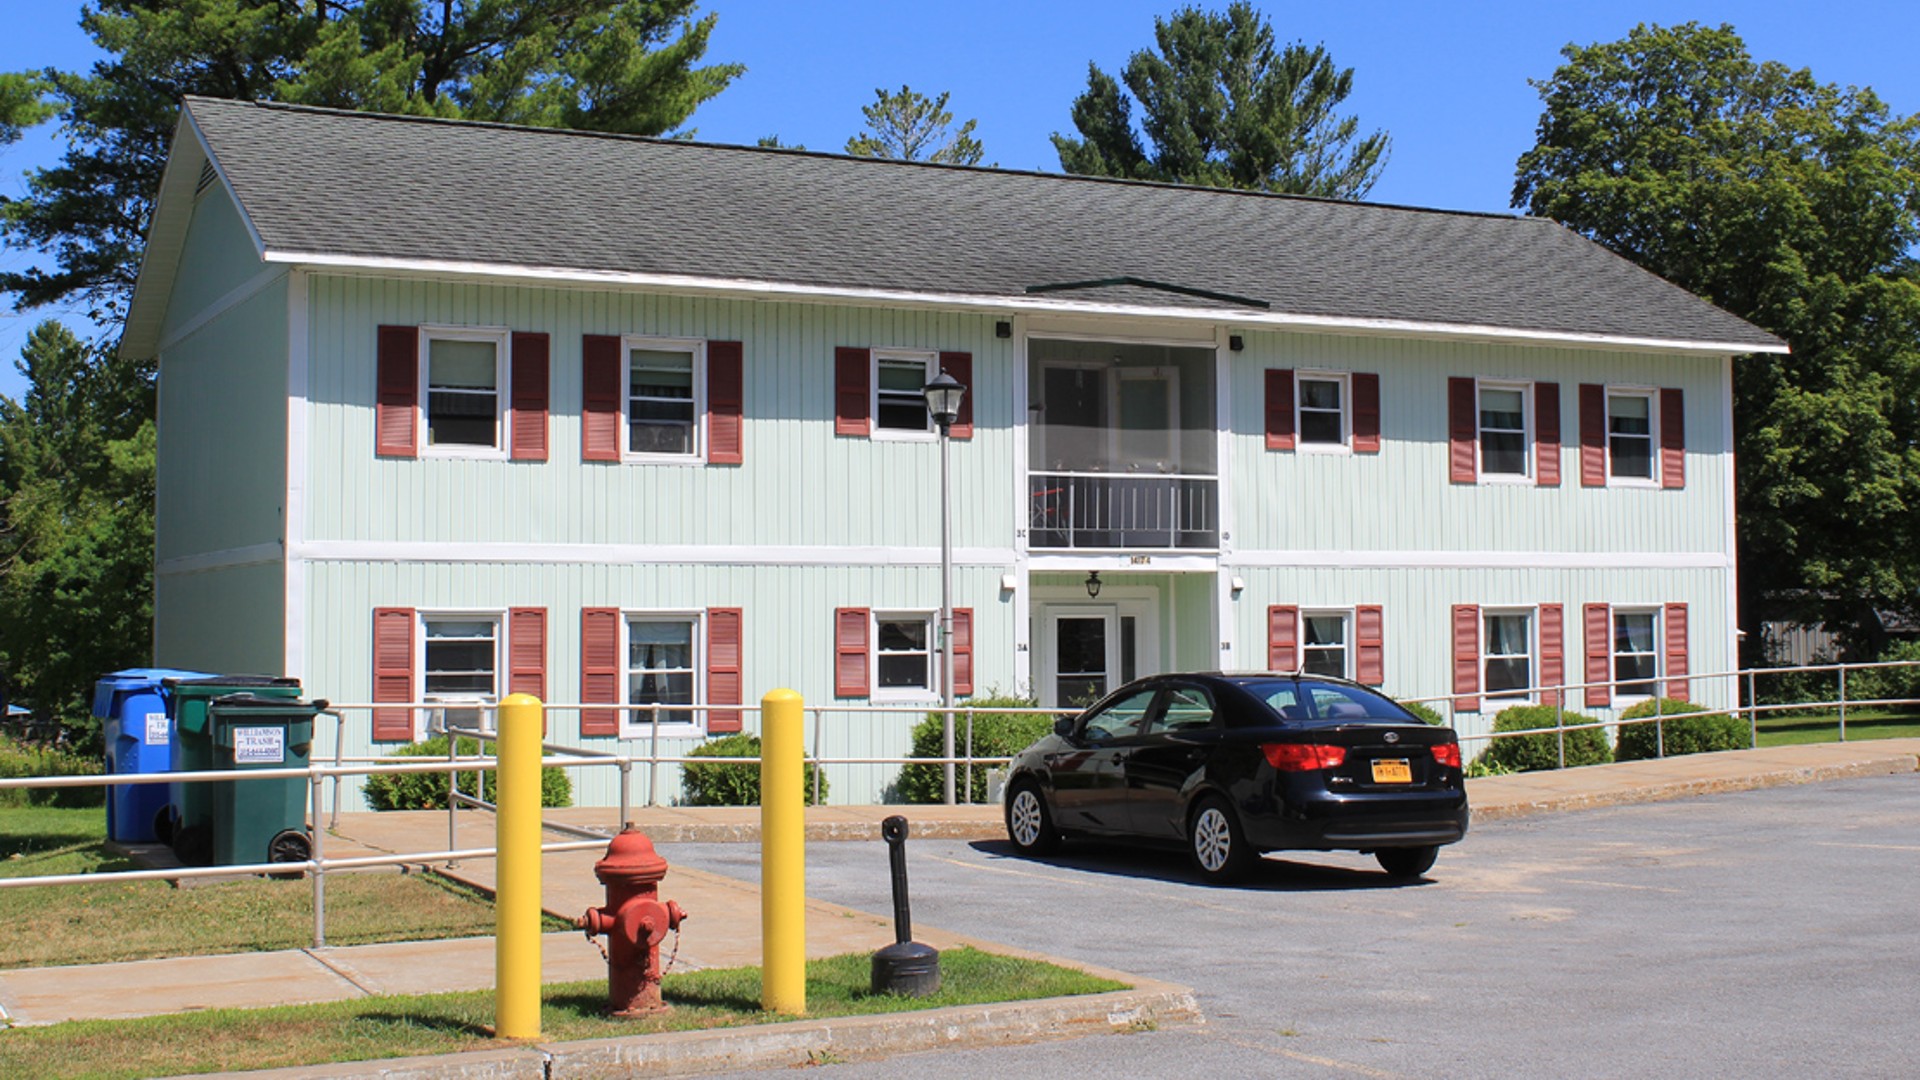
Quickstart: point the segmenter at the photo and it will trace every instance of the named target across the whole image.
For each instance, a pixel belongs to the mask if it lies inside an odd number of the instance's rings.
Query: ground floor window
[[[1302,669],[1305,674],[1347,678],[1351,677],[1349,638],[1350,620],[1347,612],[1317,612],[1309,611],[1302,614]]]
[[[497,617],[462,615],[427,615],[422,618],[424,643],[422,665],[423,699],[436,702],[495,702],[498,697],[498,683],[500,624]],[[456,709],[436,709],[429,717],[429,729],[480,727],[481,713],[478,708]]]
[[[927,612],[876,612],[875,617],[875,696],[921,696],[935,692],[932,644],[936,640],[935,615]]]
[[[1533,685],[1533,616],[1531,611],[1488,611],[1483,613],[1482,646],[1483,688],[1488,698],[1524,698]]]
[[[1659,673],[1658,635],[1659,614],[1657,610],[1627,610],[1615,609],[1612,614],[1613,628],[1613,677],[1616,681],[1615,694],[1627,697],[1651,696],[1655,691],[1655,682]]]
[[[639,706],[693,705],[698,699],[698,618],[688,615],[647,615],[630,615],[626,621],[627,647],[626,679],[628,704]],[[698,719],[692,709],[660,709],[657,717],[661,724],[694,724]],[[630,714],[632,722],[651,727],[654,717],[651,711],[636,711]]]

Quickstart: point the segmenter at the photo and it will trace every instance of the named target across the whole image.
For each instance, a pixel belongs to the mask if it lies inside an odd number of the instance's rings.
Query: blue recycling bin
[[[200,678],[202,673],[170,669],[128,669],[105,675],[96,681],[92,712],[102,720],[107,774],[165,773],[170,771],[172,737],[168,717],[166,678]],[[123,843],[146,843],[170,839],[169,785],[158,783],[109,787],[107,801],[107,830],[109,839]]]

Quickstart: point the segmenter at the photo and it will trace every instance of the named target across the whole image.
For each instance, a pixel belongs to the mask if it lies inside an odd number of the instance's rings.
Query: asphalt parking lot
[[[1912,1076],[1920,1039],[1920,775],[1898,775],[1488,823],[1443,854],[1423,883],[1391,885],[1370,857],[1324,853],[1270,858],[1247,886],[1214,888],[1194,883],[1182,857],[1075,846],[1048,860],[1019,859],[1004,842],[909,841],[915,922],[1191,985],[1209,1019],[1204,1027],[834,1065],[834,1077],[991,1077],[1090,1074],[1173,1076],[1590,1077]],[[809,894],[861,910],[890,911],[884,844],[810,843]],[[744,878],[758,875],[756,844],[675,844],[662,848],[672,862]]]

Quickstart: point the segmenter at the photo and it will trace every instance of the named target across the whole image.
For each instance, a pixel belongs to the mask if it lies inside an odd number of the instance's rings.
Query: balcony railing
[[[1029,547],[1061,549],[1200,550],[1218,548],[1218,481],[1216,477],[1064,472],[1030,473]]]

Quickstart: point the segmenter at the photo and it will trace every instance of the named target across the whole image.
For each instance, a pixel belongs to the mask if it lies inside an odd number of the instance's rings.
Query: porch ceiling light
[[[922,388],[927,408],[937,426],[943,431],[950,427],[958,418],[966,387],[943,370]]]
[[[1090,571],[1084,584],[1090,598],[1098,598],[1102,589],[1102,584],[1098,570]]]

